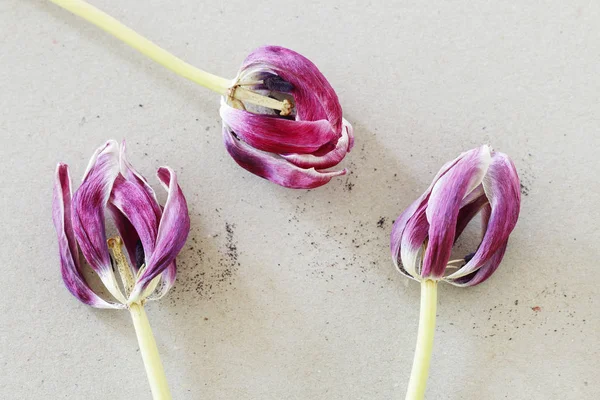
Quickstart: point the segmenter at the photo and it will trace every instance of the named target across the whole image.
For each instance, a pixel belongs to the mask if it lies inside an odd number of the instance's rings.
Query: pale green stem
[[[137,303],[131,303],[129,308],[135,329],[141,354],[143,359],[152,394],[154,400],[170,400],[172,399],[161,360],[159,355],[157,346],[146,314],[143,306]]]
[[[425,280],[421,282],[421,295],[419,325],[415,354],[409,383],[405,400],[423,400],[428,376],[434,338],[437,300],[437,281],[429,280]]]
[[[286,116],[291,107],[289,103],[279,101],[259,94],[242,87],[232,87],[233,81],[207,72],[191,65],[165,50],[97,8],[82,0],[48,0],[97,26],[155,61],[179,75],[201,85],[222,95],[270,108],[283,111]]]

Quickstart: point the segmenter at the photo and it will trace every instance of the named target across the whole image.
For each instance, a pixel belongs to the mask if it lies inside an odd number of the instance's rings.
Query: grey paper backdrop
[[[132,163],[159,188],[153,174],[160,164],[176,169],[190,206],[193,231],[179,259],[179,279],[168,297],[147,307],[175,399],[403,399],[413,355],[418,318],[419,286],[395,273],[387,245],[392,220],[428,186],[438,167],[461,152],[486,142],[513,157],[523,181],[522,213],[501,268],[487,283],[471,289],[440,287],[437,331],[427,399],[600,399],[597,383],[599,338],[598,273],[600,78],[600,5],[595,1],[404,2],[306,1],[230,2],[97,0],[91,2],[194,65],[231,78],[247,53],[261,44],[280,44],[301,52],[317,64],[338,92],[347,119],[355,125],[356,147],[343,163],[352,173],[312,192],[287,190],[244,172],[228,157],[221,143],[217,96],[169,72],[89,24],[42,0],[4,0],[0,5],[0,122],[2,175],[0,309],[0,396],[4,399],[148,399],[150,394],[128,312],[94,310],[77,302],[62,285],[51,217],[51,193],[54,167],[59,160],[69,163],[76,186],[92,153],[106,138],[127,139]],[[459,246],[465,251],[476,244],[473,231]]]

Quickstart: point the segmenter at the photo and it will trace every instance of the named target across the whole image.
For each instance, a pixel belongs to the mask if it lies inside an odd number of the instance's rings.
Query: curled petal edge
[[[57,234],[62,277],[65,285],[71,294],[83,303],[96,308],[118,309],[125,307],[121,304],[118,304],[106,301],[97,295],[88,285],[82,273],[79,257],[79,250],[75,238],[72,225],[71,195],[72,193],[70,175],[66,164],[58,164],[55,175],[55,180],[53,196],[53,220]]]
[[[343,175],[347,173],[346,169],[328,172],[317,170],[313,168],[307,169],[302,169],[275,155],[258,150],[250,146],[244,142],[234,137],[230,129],[226,125],[223,128],[223,136],[226,149],[237,164],[248,171],[263,178],[280,185],[288,188],[299,189],[312,189],[323,185],[327,183],[334,177]]]

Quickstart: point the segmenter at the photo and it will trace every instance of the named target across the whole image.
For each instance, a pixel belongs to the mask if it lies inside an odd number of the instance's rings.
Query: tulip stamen
[[[224,96],[229,96],[232,89],[236,93],[236,88],[231,86],[231,80],[218,76],[195,67],[160,47],[109,15],[82,0],[49,0],[95,25],[167,68],[179,75],[218,93]],[[234,96],[240,100],[244,100],[257,105],[265,105],[270,108],[283,111],[287,109],[284,103],[244,89],[242,93],[238,93]]]
[[[130,266],[125,255],[122,250],[122,239],[118,236],[107,239],[107,244],[112,253],[118,271],[125,291],[125,297],[129,297],[129,295],[132,291],[135,284],[135,280]]]
[[[245,101],[256,105],[280,111],[280,115],[285,116],[290,115],[294,106],[287,98],[281,101],[268,97],[259,94],[246,88],[239,84],[237,84],[228,89],[227,98],[231,101],[237,100],[243,102]]]
[[[465,259],[456,259],[454,260],[448,261],[447,266],[448,269],[458,269],[465,265]]]

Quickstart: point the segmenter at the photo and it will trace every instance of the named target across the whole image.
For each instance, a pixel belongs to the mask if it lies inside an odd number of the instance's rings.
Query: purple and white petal
[[[404,231],[408,222],[419,209],[426,206],[431,192],[437,181],[459,162],[468,152],[464,152],[455,159],[446,163],[442,166],[425,192],[415,201],[411,205],[405,209],[395,221],[392,230],[390,244],[393,259],[395,264],[399,271],[406,275],[409,272],[401,270],[404,268],[401,264],[402,254],[402,240],[404,235]],[[415,260],[409,264],[415,265],[417,259],[423,257],[417,252],[421,252],[421,246],[422,242],[418,240],[414,241],[411,246],[409,238],[412,236],[408,234],[407,238],[409,247],[404,249],[406,261]],[[415,273],[418,268],[415,266],[414,269]]]
[[[455,236],[455,241],[459,238],[462,233],[471,220],[481,211],[483,207],[489,204],[488,200],[483,190],[483,186],[480,184],[481,190],[477,189],[472,192],[479,194],[476,196],[471,196],[470,201],[467,203],[463,200],[464,205],[460,209],[458,214],[457,221]]]
[[[431,192],[426,211],[427,219],[430,225],[427,248],[423,260],[423,267],[421,275],[424,278],[440,279],[444,274],[451,252],[455,237],[458,213],[463,199],[481,183],[491,162],[490,150],[488,146],[481,147],[468,152],[436,182]]]
[[[97,308],[122,308],[123,306],[119,304],[110,303],[99,297],[88,285],[82,272],[79,257],[79,252],[74,233],[72,224],[71,193],[71,182],[67,164],[58,164],[56,171],[54,188],[53,193],[53,220],[57,235],[61,268],[61,274],[64,282],[68,290],[79,300],[84,303]]]
[[[456,279],[468,275],[482,267],[485,263],[495,255],[500,248],[506,246],[509,236],[516,224],[520,209],[520,183],[516,169],[509,157],[502,153],[494,152],[488,171],[483,181],[483,187],[491,208],[488,225],[481,243],[473,258],[463,267],[448,277],[448,279]]]
[[[119,162],[120,168],[120,172],[125,178],[125,179],[138,185],[144,190],[148,199],[147,203],[151,205],[158,221],[162,214],[162,212],[154,191],[145,178],[138,172],[134,168],[128,160],[126,153],[126,143],[124,139],[120,149],[120,157]]]
[[[335,132],[341,132],[342,122],[342,110],[337,95],[325,77],[312,62],[300,54],[289,49],[277,46],[263,46],[250,53],[244,62],[241,70],[261,68],[273,73],[294,88],[288,92],[293,95],[297,114],[295,119],[305,121],[314,121],[325,119],[330,122]]]
[[[422,270],[424,248],[425,240],[427,239],[428,233],[430,227],[426,217],[427,197],[417,209],[407,222],[402,235],[400,256],[402,261],[402,264],[406,271],[413,276],[421,276]]]
[[[165,270],[161,275],[159,286],[151,295],[146,299],[152,301],[161,299],[172,287],[175,281],[177,269],[176,264],[176,260],[174,260]]]
[[[154,200],[148,196],[144,188],[135,181],[126,180],[122,175],[118,175],[115,179],[110,199],[110,204],[117,208],[127,219],[135,230],[143,247],[146,260],[150,258],[155,248],[155,243],[158,235],[159,223],[153,206]],[[131,258],[131,250],[128,250]]]
[[[342,135],[331,148],[321,149],[317,150],[317,152],[310,154],[299,154],[295,153],[289,154],[281,154],[282,157],[293,164],[301,168],[306,168],[325,169],[333,167],[337,165],[341,162],[348,152],[350,152],[354,142],[353,129],[349,122],[344,119],[343,118]],[[329,147],[328,143],[325,147]]]
[[[507,246],[507,242],[504,242],[496,251],[493,255],[486,260],[478,269],[466,275],[453,279],[449,277],[444,278],[445,281],[459,287],[473,286],[481,283],[488,279],[496,270],[503,259]]]
[[[307,169],[300,168],[273,154],[260,151],[250,146],[246,143],[234,137],[230,129],[224,126],[223,131],[224,144],[228,152],[235,161],[243,168],[254,174],[285,187],[297,189],[312,189],[323,185],[329,182],[333,177],[343,175],[347,173],[345,169],[329,172],[323,171],[319,171],[313,168]]]
[[[109,202],[107,206],[127,252],[131,266],[135,276],[139,268],[144,261],[143,248],[139,237],[134,227],[120,210]],[[141,252],[142,254],[142,262],[139,262],[139,251],[140,247],[142,248]]]
[[[324,119],[313,121],[298,121],[290,120],[271,115],[261,115],[234,108],[222,101],[220,112],[223,122],[233,130],[237,136],[256,149],[276,153],[291,153],[295,152],[308,153],[316,151],[324,145],[337,139],[338,135],[329,122]]]
[[[147,265],[139,277],[132,293],[131,293],[129,301],[137,301],[139,297],[147,286],[154,278],[160,274],[174,262],[175,258],[184,245],[190,230],[190,221],[187,204],[184,196],[177,182],[176,174],[169,167],[161,167],[158,171],[157,175],[159,179],[168,192],[168,196],[158,230],[156,245],[151,257],[147,261]]]
[[[73,225],[75,236],[84,256],[92,268],[98,275],[111,294],[120,302],[126,302],[124,297],[115,278],[106,241],[105,224],[105,210],[112,188],[115,179],[119,172],[119,145],[112,139],[96,151],[86,171],[82,185],[74,194],[72,203],[73,213]]]

